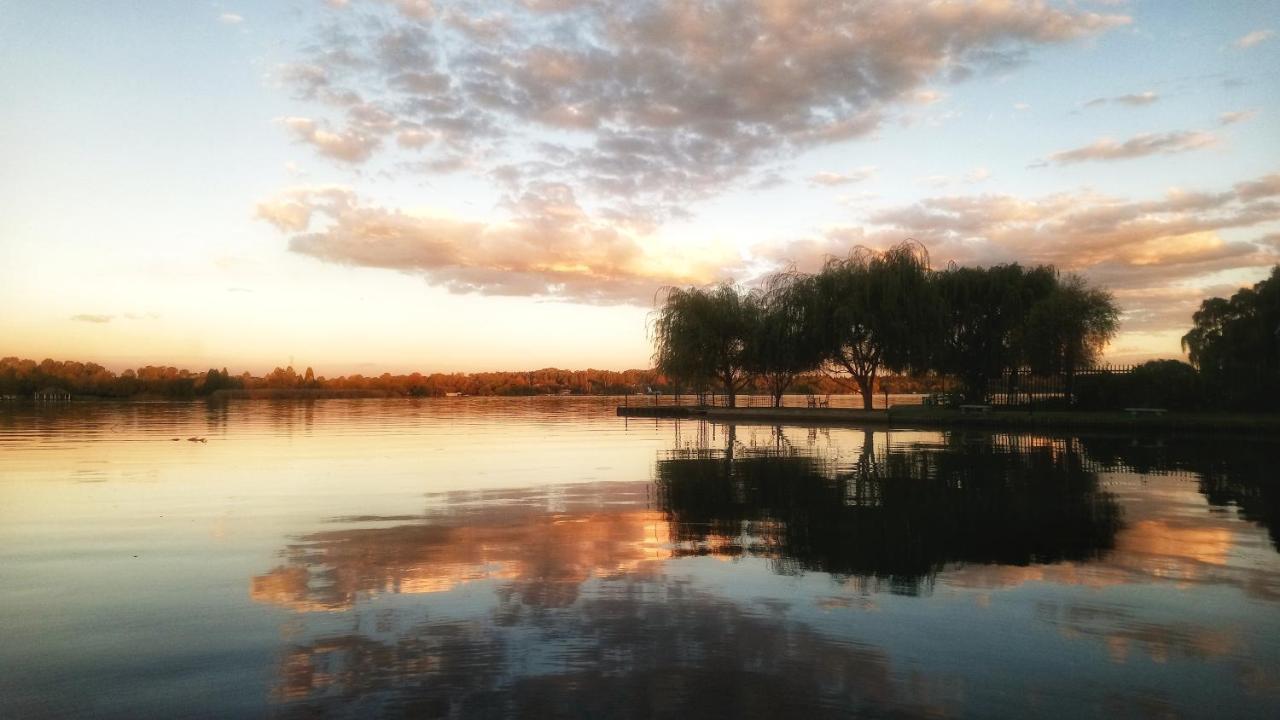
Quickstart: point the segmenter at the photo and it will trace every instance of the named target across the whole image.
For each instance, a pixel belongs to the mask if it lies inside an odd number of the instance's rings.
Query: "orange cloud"
[[[1171,154],[1191,151],[1208,147],[1217,143],[1217,137],[1210,133],[1199,131],[1177,131],[1164,133],[1137,135],[1120,143],[1110,138],[1102,138],[1086,146],[1053,153],[1048,157],[1048,161],[1060,165],[1091,161],[1100,161],[1130,159],[1157,154]]]
[[[511,205],[512,217],[506,221],[482,222],[435,215],[421,215],[364,205],[353,191],[338,187],[294,188],[258,205],[257,216],[292,234],[290,250],[330,262],[419,273],[434,283],[455,291],[505,295],[542,295],[595,303],[651,303],[655,290],[667,284],[702,284],[718,278],[740,261],[719,249],[669,248],[652,239],[645,218],[593,217],[580,207],[567,185],[543,184],[532,188]]]

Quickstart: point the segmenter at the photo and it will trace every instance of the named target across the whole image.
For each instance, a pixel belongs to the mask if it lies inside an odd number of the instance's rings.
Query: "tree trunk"
[[[873,410],[873,386],[875,374],[873,373],[857,377],[860,394],[862,395],[864,410]]]
[[[793,380],[793,378],[785,373],[777,373],[769,381],[770,390],[773,400],[773,405],[776,409],[782,407],[782,400],[783,396]]]

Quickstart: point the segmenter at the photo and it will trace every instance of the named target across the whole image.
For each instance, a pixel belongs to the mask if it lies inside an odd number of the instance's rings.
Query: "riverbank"
[[[294,388],[256,388],[252,389],[221,389],[214,392],[208,397],[213,400],[234,399],[330,399],[353,398],[381,398],[392,397],[389,393],[383,391],[356,389]]]
[[[790,408],[666,406],[618,406],[618,416],[633,417],[701,418],[721,422],[752,424],[822,425],[868,425],[907,428],[940,427],[968,427],[1000,429],[1105,430],[1216,433],[1280,436],[1280,414],[1264,414],[1179,412],[1133,417],[1124,412],[995,410],[985,413],[963,413],[956,409],[913,406],[900,406],[882,410],[815,408]]]

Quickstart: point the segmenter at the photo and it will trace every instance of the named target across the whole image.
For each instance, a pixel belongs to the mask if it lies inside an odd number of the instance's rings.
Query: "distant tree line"
[[[673,393],[680,388],[655,370],[633,369],[624,371],[543,369],[528,371],[500,371],[475,373],[389,374],[366,376],[355,374],[329,378],[318,376],[308,367],[300,375],[293,367],[277,368],[262,376],[229,373],[225,368],[198,372],[167,366],[148,366],[116,373],[94,362],[44,360],[39,361],[9,357],[0,359],[0,396],[28,397],[45,388],[65,389],[77,397],[114,399],[141,398],[192,399],[216,395],[220,391],[313,391],[317,394],[411,397],[428,397],[455,394],[474,396],[591,395],[618,395],[649,392]],[[797,378],[791,385],[792,391],[831,395],[845,390],[838,383],[820,374],[812,373]],[[884,381],[895,392],[940,391],[946,384],[935,378],[901,378]],[[753,392],[765,392],[760,383],[749,388]]]
[[[246,372],[234,376],[224,368],[198,372],[175,368],[149,366],[116,373],[98,364],[73,361],[32,360],[7,357],[0,360],[0,395],[27,397],[47,387],[64,389],[79,397],[123,398],[144,397],[173,398],[194,398],[210,396],[220,390],[302,390],[356,392],[379,395],[424,397],[457,394],[469,395],[624,394],[662,386],[662,379],[652,370],[609,371],[592,369],[576,371],[550,368],[518,372],[381,374],[377,376],[347,375],[334,378],[318,377],[310,367],[299,373],[293,367],[277,368],[263,376],[254,376]]]
[[[860,247],[847,257],[830,259],[816,274],[785,271],[770,276],[759,288],[748,291],[730,284],[668,289],[653,321],[654,358],[656,369],[694,391],[719,390],[733,406],[737,395],[754,382],[763,382],[776,405],[800,376],[817,371],[861,394],[865,407],[871,409],[877,378],[886,372],[917,377],[929,375],[954,379],[965,399],[982,401],[988,379],[1018,367],[1073,377],[1077,369],[1093,364],[1117,328],[1119,314],[1111,294],[1050,266],[999,265],[987,268],[950,267],[937,272],[930,267],[927,252],[921,245],[907,241],[880,253]]]

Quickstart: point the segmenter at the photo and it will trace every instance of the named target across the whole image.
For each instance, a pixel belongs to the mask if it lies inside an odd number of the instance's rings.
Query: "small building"
[[[36,392],[33,397],[35,401],[42,402],[63,402],[72,400],[72,396],[69,391],[59,388],[51,386]]]

